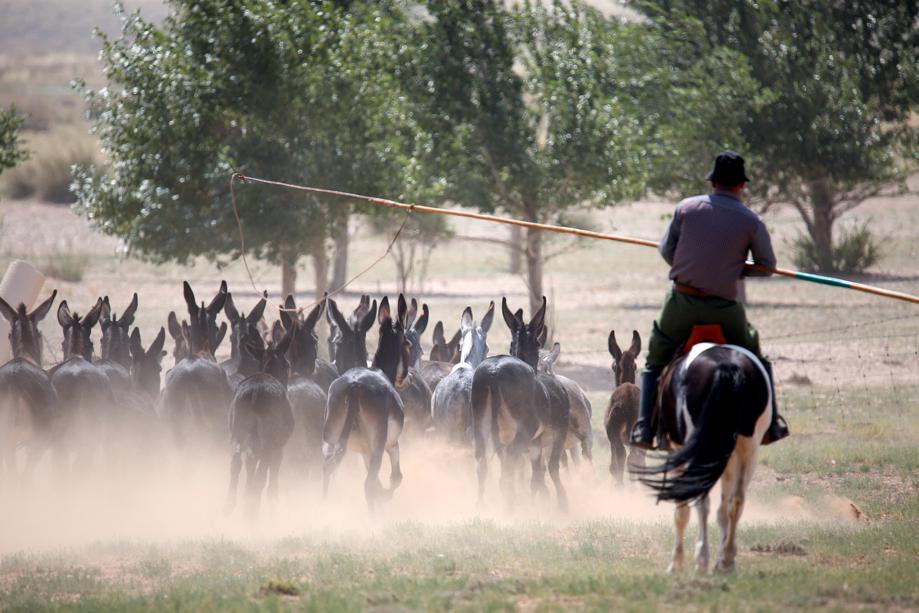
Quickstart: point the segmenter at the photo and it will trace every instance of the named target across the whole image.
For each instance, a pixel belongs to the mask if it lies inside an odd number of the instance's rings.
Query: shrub
[[[75,201],[75,197],[70,188],[72,181],[72,168],[74,164],[89,167],[100,163],[100,154],[95,138],[76,128],[67,128],[44,134],[34,134],[29,138],[26,146],[32,153],[31,159],[4,173],[0,179],[0,191],[4,196],[12,198],[33,198],[56,203],[71,203]]]
[[[39,269],[48,277],[62,281],[69,282],[78,282],[82,280],[89,261],[88,256],[80,254],[62,253],[57,253],[46,256],[43,260],[39,262]]]
[[[821,272],[816,247],[810,236],[802,234],[792,242],[793,262],[799,269],[810,272],[860,273],[876,263],[880,258],[880,250],[874,236],[868,227],[868,221],[859,226],[854,226],[842,230],[840,238],[834,242],[832,249],[832,270]]]

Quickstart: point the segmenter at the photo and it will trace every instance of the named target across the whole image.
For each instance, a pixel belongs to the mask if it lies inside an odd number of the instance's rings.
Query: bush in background
[[[70,204],[76,200],[70,188],[73,179],[72,166],[77,165],[87,167],[99,164],[101,156],[97,142],[94,137],[77,127],[67,127],[40,134],[36,133],[28,135],[26,147],[31,153],[31,159],[4,173],[0,179],[0,193],[9,198],[33,198],[49,202]]]
[[[841,236],[832,246],[832,271],[826,272],[849,273],[861,273],[879,261],[880,257],[880,250],[874,236],[868,227],[868,221],[860,226],[854,226],[843,230]],[[820,258],[815,244],[810,236],[802,234],[792,242],[793,262],[799,269],[809,272],[820,272]]]
[[[83,278],[84,274],[89,263],[89,257],[81,254],[63,253],[55,253],[47,256],[37,263],[38,268],[49,278],[55,279],[66,282],[80,282]]]

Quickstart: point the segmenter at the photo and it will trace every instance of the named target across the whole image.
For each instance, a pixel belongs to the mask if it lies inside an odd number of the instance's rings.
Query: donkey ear
[[[147,350],[147,357],[155,358],[158,362],[163,351],[163,347],[166,343],[166,332],[161,325],[160,327],[160,331],[156,333],[156,339],[155,337]]]
[[[187,281],[183,281],[183,293],[189,315],[194,319],[199,308],[197,305],[194,294],[190,285]]]
[[[138,294],[135,292],[130,303],[123,313],[119,323],[126,327],[128,327],[133,324],[136,311],[138,307]]]
[[[312,309],[303,322],[303,328],[306,333],[312,332],[320,318],[325,305],[325,300],[323,300]]]
[[[552,350],[548,353],[547,358],[550,364],[555,364],[560,357],[561,347],[559,342],[555,342]]]
[[[175,312],[171,311],[168,316],[167,323],[170,335],[175,339],[181,338],[182,334],[182,328],[179,323],[176,316]]]
[[[470,306],[467,306],[464,310],[461,316],[460,327],[461,332],[464,333],[469,330],[474,326],[474,322],[472,310]]]
[[[491,301],[485,315],[482,319],[480,326],[482,328],[483,332],[488,333],[492,325],[494,317],[495,305],[494,301]]]
[[[130,336],[129,347],[130,353],[133,359],[137,360],[145,355],[142,345],[139,328],[135,327]]]
[[[72,325],[74,322],[73,318],[66,300],[63,300],[59,305],[57,316],[59,324],[65,328]]]
[[[402,325],[404,329],[408,329],[407,319],[408,307],[404,295],[400,293],[398,298],[397,307],[397,319]],[[415,309],[417,313],[417,303],[415,303]]]
[[[224,312],[227,317],[231,323],[235,324],[239,320],[240,316],[238,311],[233,300],[231,292],[226,295],[224,303]]]
[[[93,307],[84,317],[82,321],[84,328],[91,329],[99,321],[103,308],[103,304],[102,298],[99,298]]]
[[[109,300],[108,296],[102,297],[102,306],[100,312],[99,321],[100,319],[103,330],[107,329],[111,324],[111,309]]]
[[[428,324],[429,318],[429,309],[427,304],[422,304],[422,314],[413,325],[413,330],[420,336],[426,329]]]
[[[622,356],[622,352],[616,340],[614,330],[611,330],[608,339],[608,350],[610,354],[617,363]]]
[[[261,320],[263,316],[266,307],[267,301],[265,298],[262,298],[250,312],[246,318],[250,324],[254,324]]]
[[[226,322],[222,322],[220,327],[217,332],[215,339],[214,346],[210,348],[212,353],[215,353],[225,337],[228,327]]]
[[[632,342],[629,351],[633,358],[637,358],[641,351],[641,339],[637,330],[633,330]]]
[[[275,321],[271,328],[270,337],[271,335],[271,341],[276,344],[280,342],[285,333],[285,329],[279,321]]]
[[[157,335],[147,351],[147,356],[154,358],[158,361],[162,358],[162,353],[165,341],[165,330],[161,327]]]
[[[350,330],[350,327],[338,307],[338,306],[334,299],[328,298],[328,306],[327,315],[329,322],[340,330]]]
[[[531,320],[529,325],[532,330],[537,330],[543,327],[547,304],[546,298],[544,295],[542,298],[542,304],[541,306]]]
[[[7,321],[12,325],[16,321],[17,317],[17,312],[4,300],[0,297],[0,312]]]
[[[432,337],[433,343],[436,345],[446,345],[446,340],[444,336],[444,330],[442,321],[438,321],[435,325],[433,330]]]
[[[544,326],[540,329],[540,333],[537,337],[537,341],[540,347],[544,347],[547,341],[548,333],[548,328]]]
[[[32,322],[36,324],[44,319],[48,314],[57,294],[56,288],[52,293],[50,297],[33,310],[29,317],[32,321]]]
[[[226,299],[229,294],[227,287],[226,281],[222,281],[218,292],[206,308],[207,313],[212,316],[216,316],[224,306]]]
[[[391,318],[391,314],[388,296],[385,296],[382,300],[379,307],[378,316],[378,323],[382,325],[384,321]]]
[[[451,350],[455,352],[461,340],[462,336],[462,330],[457,330],[451,339],[447,344],[448,350]]]
[[[292,294],[288,294],[285,300],[284,304],[284,308],[290,310],[296,310],[295,298]]]
[[[285,333],[280,339],[275,341],[275,352],[279,355],[286,355],[297,332],[296,328],[292,328]]]
[[[360,323],[360,332],[366,332],[372,328],[377,316],[377,304],[376,300],[373,300],[363,319]]]
[[[403,323],[404,323],[406,329],[411,328],[417,316],[418,310],[418,304],[416,299],[412,297],[410,305],[407,310],[405,318]]]
[[[517,319],[507,306],[507,302],[505,297],[502,297],[502,314],[504,318],[506,324],[509,329],[514,332],[518,329],[519,323]]]

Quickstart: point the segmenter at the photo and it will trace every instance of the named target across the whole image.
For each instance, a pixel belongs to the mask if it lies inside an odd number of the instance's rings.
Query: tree
[[[375,193],[387,189],[401,178],[416,141],[410,139],[393,69],[403,52],[398,33],[400,14],[384,4],[233,0],[172,0],[170,16],[158,27],[135,14],[123,15],[122,36],[114,41],[103,36],[102,58],[108,85],[97,91],[83,88],[96,119],[94,127],[111,162],[110,177],[94,169],[83,169],[76,177],[78,208],[108,233],[122,237],[132,249],[155,261],[183,261],[200,254],[222,261],[241,252],[228,184],[231,171],[297,183]],[[245,226],[247,252],[282,265],[282,292],[293,293],[298,258],[303,254],[313,255],[317,294],[325,290],[327,279],[326,243],[332,220],[340,220],[348,203],[326,201],[277,189],[238,187],[238,210]]]
[[[756,78],[755,87],[748,91],[763,101],[743,124],[744,142],[748,142],[755,193],[766,205],[788,201],[801,215],[814,250],[815,269],[833,273],[839,266],[841,245],[834,240],[834,225],[842,215],[905,176],[906,164],[914,152],[916,129],[909,122],[919,100],[919,3],[878,0],[806,0],[794,3],[772,0],[738,2],[698,0],[643,0],[636,3],[669,40],[684,38],[687,23],[694,22],[699,35],[695,47],[696,58],[728,48],[745,56]]]
[[[12,107],[8,110],[0,109],[0,174],[4,170],[15,166],[29,157],[28,153],[22,146],[23,144],[20,137],[20,132],[24,119],[16,113],[16,109]]]
[[[605,21],[600,14],[578,3],[555,2],[549,7],[527,3],[513,10],[496,1],[451,0],[426,4],[432,19],[421,22],[422,53],[418,63],[418,101],[425,130],[435,135],[428,162],[445,186],[440,198],[489,211],[500,210],[533,222],[553,222],[565,209],[586,203],[602,206],[641,193],[644,176],[640,148],[635,146],[640,133],[615,94],[600,78],[608,59],[603,45]],[[543,292],[543,234],[538,230],[525,231],[526,276],[532,312],[538,310]]]

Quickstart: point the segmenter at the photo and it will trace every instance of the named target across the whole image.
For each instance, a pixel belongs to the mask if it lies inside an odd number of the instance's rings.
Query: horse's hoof
[[[732,574],[735,570],[735,562],[728,562],[723,560],[719,560],[715,566],[715,571],[721,574]]]
[[[671,575],[677,575],[681,570],[681,564],[674,562],[668,565],[667,573]]]

